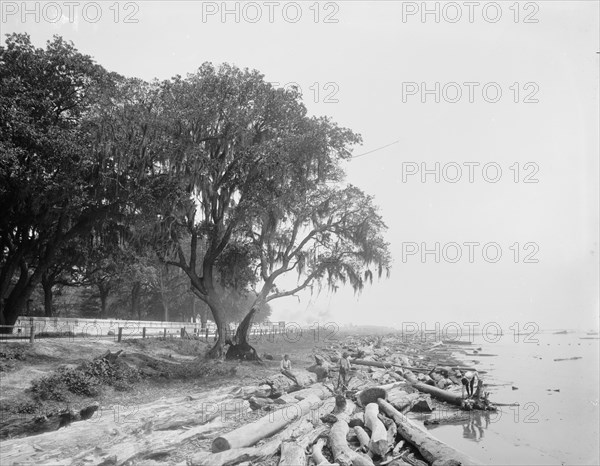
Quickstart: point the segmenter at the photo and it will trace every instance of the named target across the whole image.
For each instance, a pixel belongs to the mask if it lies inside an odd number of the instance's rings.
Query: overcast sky
[[[299,84],[310,113],[327,116],[363,135],[364,143],[354,151],[360,156],[347,164],[348,181],[374,195],[386,222],[394,260],[391,278],[367,288],[359,297],[349,291],[273,301],[274,319],[400,326],[410,322],[426,322],[431,329],[434,322],[499,322],[504,330],[512,323],[536,322],[541,328],[596,328],[598,320],[598,199],[599,5],[597,1],[561,1],[511,2],[427,2],[424,17],[421,2],[380,1],[292,2],[84,2],[28,2],[25,16],[22,2],[2,1],[2,33],[28,32],[39,47],[54,34],[62,35],[109,70],[149,80],[192,72],[206,61],[259,69],[270,82]],[[422,182],[422,168],[430,170]],[[423,246],[432,252],[422,256]]]

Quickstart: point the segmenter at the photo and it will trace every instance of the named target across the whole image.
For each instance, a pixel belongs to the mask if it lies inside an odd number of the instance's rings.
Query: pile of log
[[[280,465],[323,465],[336,464],[342,466],[409,465],[418,466],[437,465],[473,465],[481,463],[455,450],[434,437],[402,413],[408,409],[423,395],[416,393],[409,393],[403,390],[411,385],[404,383],[395,383],[383,386],[365,386],[348,397],[339,394],[334,397],[326,385],[318,383],[295,392],[286,398],[287,402],[274,411],[268,412],[254,421],[214,438],[211,452],[198,452],[190,458],[190,465],[232,465],[250,462],[276,462]]]
[[[472,401],[466,404],[460,392],[444,388],[460,388],[460,370],[467,369],[451,358],[450,351],[440,344],[405,344],[396,338],[388,340],[380,337],[374,342],[369,336],[356,341],[346,341],[315,356],[315,363],[307,372],[299,371],[297,377],[304,382],[301,390],[291,381],[283,376],[276,376],[264,384],[265,393],[263,397],[254,395],[249,401],[251,408],[263,416],[213,439],[211,451],[198,452],[190,458],[190,464],[212,466],[257,463],[304,466],[337,464],[341,466],[358,465],[382,466],[473,465],[481,463],[448,446],[433,436],[419,423],[406,416],[408,412],[431,413],[440,402],[451,405],[449,419],[457,420],[464,409],[494,409],[487,399],[478,404]],[[343,351],[349,352],[356,357],[350,361],[354,368],[345,392],[340,393],[334,389],[337,372],[335,361]]]

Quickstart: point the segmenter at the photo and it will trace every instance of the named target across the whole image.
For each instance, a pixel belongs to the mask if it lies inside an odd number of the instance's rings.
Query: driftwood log
[[[439,400],[458,406],[462,405],[463,398],[461,394],[452,392],[419,382],[412,382],[411,386],[423,393],[429,394],[433,397]]]
[[[340,466],[374,466],[374,464],[370,457],[361,453],[357,453],[350,448],[347,442],[347,436],[349,432],[349,425],[343,420],[339,420],[331,428],[329,436],[329,444],[335,460]]]
[[[281,444],[281,448],[279,466],[301,466],[305,465],[306,461],[306,457],[305,453],[304,448],[297,443],[292,441],[285,441]]]
[[[190,461],[192,466],[223,466],[248,461],[260,461],[272,457],[279,451],[281,444],[284,440],[297,437],[306,434],[312,430],[313,426],[306,416],[292,423],[279,433],[269,439],[265,443],[253,447],[237,448],[216,453],[200,452],[194,455]]]
[[[314,462],[317,466],[323,466],[332,464],[327,460],[323,454],[322,450],[326,443],[326,439],[318,439],[312,448],[312,458]]]
[[[399,411],[409,410],[417,401],[422,395],[418,393],[408,393],[404,390],[397,388],[399,389],[393,389],[388,392],[386,400]]]
[[[400,435],[407,441],[418,449],[423,458],[433,466],[448,466],[458,464],[464,466],[472,466],[481,465],[482,463],[473,459],[445,444],[431,435],[427,432],[420,429],[411,421],[394,408],[391,404],[384,400],[379,399],[378,403],[382,410],[391,418],[396,422]]]
[[[287,403],[294,403],[302,400],[310,396],[317,396],[321,399],[324,399],[333,396],[334,394],[328,387],[320,383],[315,383],[306,388],[295,391],[281,395],[277,400],[285,401]]]
[[[234,448],[240,448],[252,446],[261,439],[268,437],[276,433],[293,421],[309,413],[313,409],[319,406],[323,402],[317,396],[310,396],[305,399],[297,403],[272,412],[254,422],[244,425],[213,440],[212,445],[212,453],[220,452]]]
[[[294,382],[284,375],[280,373],[275,374],[262,382],[258,385],[268,385],[270,388],[270,392],[269,396],[275,398],[292,391],[298,391],[302,387],[314,385],[316,381],[316,375],[305,370],[292,370],[293,373],[297,379],[301,387],[298,387]]]
[[[385,426],[378,417],[379,411],[379,405],[376,403],[369,403],[365,409],[365,425],[371,432],[371,436],[369,444],[369,449],[374,455],[385,456],[389,448],[387,434]]]
[[[361,447],[361,451],[365,453],[369,450],[370,437],[369,436],[363,428],[359,426],[355,426],[354,429],[355,432],[358,440]]]

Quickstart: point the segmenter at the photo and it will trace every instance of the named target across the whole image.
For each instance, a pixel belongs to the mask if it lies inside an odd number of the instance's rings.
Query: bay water
[[[599,385],[600,352],[598,336],[576,331],[561,333],[547,331],[529,335],[505,335],[493,342],[479,335],[474,336],[472,344],[464,347],[467,355],[460,351],[455,355],[466,364],[488,372],[481,375],[492,402],[505,403],[518,403],[520,406],[503,406],[496,412],[472,412],[468,421],[457,424],[436,426],[429,431],[440,440],[489,465],[600,465],[599,440]],[[471,355],[478,347],[485,356]]]

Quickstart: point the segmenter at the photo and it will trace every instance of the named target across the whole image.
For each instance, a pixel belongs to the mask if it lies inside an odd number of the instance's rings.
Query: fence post
[[[142,338],[145,339],[146,337],[146,327],[143,327],[142,332]]]
[[[30,343],[32,344],[34,343],[35,333],[35,328],[33,323],[32,321],[30,328]]]
[[[185,327],[182,327],[180,333],[181,338],[183,339],[185,334]]]
[[[167,336],[167,330],[168,329],[164,328],[164,331],[163,336],[165,340]]]
[[[121,342],[122,338],[122,335],[123,327],[119,327],[118,330],[118,337],[117,341],[120,342]]]

